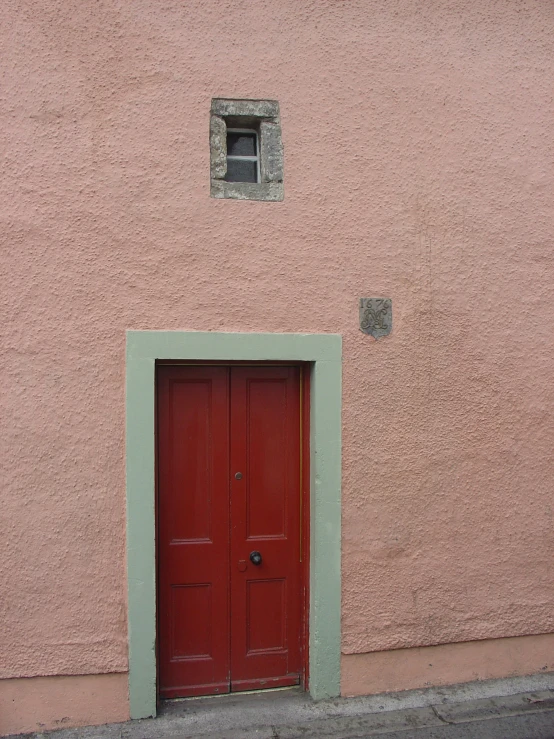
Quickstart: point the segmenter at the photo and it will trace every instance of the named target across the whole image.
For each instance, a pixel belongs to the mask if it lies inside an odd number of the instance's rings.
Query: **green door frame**
[[[131,719],[156,716],[156,599],[155,534],[155,360],[256,361],[297,361],[311,363],[310,402],[310,548],[309,691],[314,700],[340,695],[341,581],[341,466],[342,340],[339,334],[276,334],[163,331],[128,331],[126,365],[126,466],[129,692]]]

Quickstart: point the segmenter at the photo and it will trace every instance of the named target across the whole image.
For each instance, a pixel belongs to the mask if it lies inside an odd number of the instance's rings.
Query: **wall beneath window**
[[[85,2],[21,0],[0,6],[4,53],[0,139],[6,153],[0,181],[3,208],[2,399],[3,532],[0,542],[1,677],[125,673],[127,660],[124,542],[124,329],[156,329],[343,333],[344,340],[343,654],[348,655],[554,632],[554,596],[552,580],[554,445],[554,260],[552,251],[554,171],[554,13],[544,0],[349,2],[158,0]],[[208,127],[211,97],[278,99],[285,150],[285,200],[281,204],[210,199]],[[393,334],[376,342],[358,329],[358,298],[392,297]],[[531,669],[532,659],[518,659],[514,672]]]

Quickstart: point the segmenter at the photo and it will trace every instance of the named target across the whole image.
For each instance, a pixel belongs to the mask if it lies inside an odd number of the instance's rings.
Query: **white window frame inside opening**
[[[252,161],[256,162],[256,179],[255,183],[261,183],[261,174],[260,141],[259,132],[254,128],[227,128],[226,133],[227,135],[232,133],[254,134],[255,140],[256,156],[248,155],[230,155],[227,151],[227,159],[242,161]]]

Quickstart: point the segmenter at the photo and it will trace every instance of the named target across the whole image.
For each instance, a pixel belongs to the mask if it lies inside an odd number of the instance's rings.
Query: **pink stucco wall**
[[[127,676],[123,674],[93,674],[80,676],[35,677],[30,679],[10,679],[0,680],[0,736],[18,733],[42,732],[49,730],[88,725],[126,721],[129,717],[127,687]]]
[[[484,680],[554,672],[554,633],[546,634],[499,638],[398,649],[343,655],[341,662],[341,693],[345,696],[367,695]]]
[[[344,335],[343,652],[348,654],[554,631],[553,546],[554,409],[554,206],[554,5],[543,0],[426,0],[305,0],[181,0],[120,2],[4,0],[0,7],[3,59],[0,69],[2,244],[2,528],[0,540],[0,678],[126,671],[124,527],[124,329],[172,329],[337,332]],[[208,115],[212,96],[278,99],[285,147],[285,202],[279,203],[218,201],[209,198]],[[376,343],[358,330],[358,297],[393,297],[393,335]]]

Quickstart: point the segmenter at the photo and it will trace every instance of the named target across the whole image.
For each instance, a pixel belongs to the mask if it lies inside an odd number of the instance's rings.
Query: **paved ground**
[[[32,736],[53,739],[362,739],[383,735],[389,739],[554,739],[554,672],[533,677],[475,683],[447,688],[437,688],[367,697],[314,702],[297,689],[166,702],[158,718],[89,728],[61,730]]]

